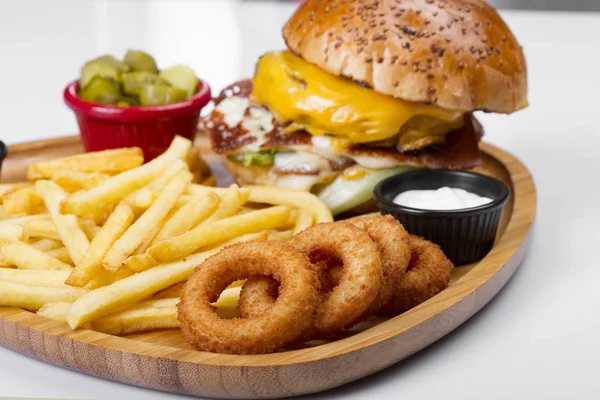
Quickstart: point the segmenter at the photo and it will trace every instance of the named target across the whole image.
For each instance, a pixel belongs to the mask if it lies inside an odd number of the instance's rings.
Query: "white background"
[[[600,395],[600,261],[600,120],[600,14],[513,12],[502,13],[525,48],[529,69],[531,107],[511,116],[480,115],[487,132],[484,140],[510,151],[526,164],[534,176],[538,192],[538,210],[529,253],[519,270],[503,291],[475,317],[435,345],[378,374],[312,398],[362,398],[451,399],[598,399]],[[81,63],[106,51],[120,56],[128,48],[142,48],[155,55],[161,67],[180,62],[189,64],[217,90],[236,79],[250,75],[256,58],[265,51],[282,47],[279,29],[294,7],[290,4],[244,3],[223,0],[205,1],[109,1],[59,0],[51,1],[0,1],[0,137],[9,144],[76,133],[75,118],[62,102],[62,91],[67,82],[76,78]],[[0,396],[100,399],[171,399],[175,396],[101,380],[45,364],[0,347]]]

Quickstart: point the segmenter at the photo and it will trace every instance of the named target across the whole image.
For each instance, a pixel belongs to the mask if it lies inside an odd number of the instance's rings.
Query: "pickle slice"
[[[175,87],[163,85],[144,85],[140,93],[140,101],[142,106],[147,106],[174,103],[186,99],[186,91]]]
[[[148,85],[159,85],[170,86],[169,82],[157,75],[153,73],[145,71],[134,71],[132,72],[128,72],[121,74],[121,79],[123,90],[126,94],[133,95],[138,95],[141,91],[143,86]]]
[[[155,61],[153,57],[148,54],[141,51],[132,50],[128,50],[125,56],[124,63],[130,67],[134,71],[145,71],[149,72],[158,73],[158,69]]]
[[[90,61],[85,64],[81,69],[81,73],[79,83],[80,88],[85,88],[92,80],[95,76],[106,78],[110,78],[117,82],[119,81],[120,75],[119,70],[115,67],[101,62],[95,61]]]
[[[116,104],[118,106],[122,107],[135,106],[139,106],[140,104],[139,98],[135,96],[121,96],[118,100]]]
[[[120,99],[121,95],[119,85],[117,82],[110,78],[106,78],[101,76],[94,76],[86,86],[79,90],[79,97],[87,101],[100,104],[116,104]]]
[[[130,70],[130,67],[121,61],[120,61],[113,56],[111,55],[104,55],[99,57],[91,61],[105,64],[111,66],[115,68],[120,72],[126,72]]]
[[[123,86],[123,91],[128,94],[133,95],[139,95],[142,90],[142,87],[146,85],[152,85],[171,86],[170,83],[159,76],[151,72],[143,71],[135,71],[131,72],[126,72],[121,75],[121,83]]]
[[[173,86],[185,90],[188,97],[189,97],[196,93],[199,81],[192,69],[184,65],[175,65],[160,72],[159,76],[169,82]]]

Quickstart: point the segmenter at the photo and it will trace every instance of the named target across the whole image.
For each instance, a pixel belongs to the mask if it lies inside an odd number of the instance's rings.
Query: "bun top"
[[[289,49],[307,61],[334,75],[344,76],[367,86],[380,93],[415,102],[430,103],[442,108],[466,112],[476,110],[504,113],[511,113],[527,106],[527,71],[525,58],[521,47],[513,34],[494,8],[483,1],[476,0],[306,0],[283,27],[283,36]]]

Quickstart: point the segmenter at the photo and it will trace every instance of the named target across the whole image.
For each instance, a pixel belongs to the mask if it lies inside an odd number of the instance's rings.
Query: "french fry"
[[[292,230],[279,231],[275,230],[269,230],[268,233],[267,231],[269,240],[276,240],[283,241],[288,240],[294,235],[294,231]]]
[[[25,213],[30,214],[34,212],[34,210],[38,208],[44,204],[43,200],[37,194],[32,187],[21,187],[7,192],[2,195],[2,203],[5,210],[8,214],[14,214]]]
[[[84,327],[112,335],[120,335],[157,329],[172,328],[178,328],[176,304],[180,301],[179,297],[143,301],[133,305],[128,309],[110,314],[91,323],[83,324]],[[222,293],[217,302],[213,303],[220,318],[229,318],[240,317],[237,308],[241,287],[228,288]],[[46,303],[37,313],[40,316],[65,323],[73,303],[65,302]]]
[[[152,298],[148,300],[144,300],[134,304],[130,308],[163,308],[174,307],[178,304],[180,300],[178,296],[169,298],[157,299]]]
[[[31,246],[42,252],[48,252],[48,251],[63,247],[62,242],[61,244],[60,240],[55,240],[46,238],[42,238],[33,243],[31,243]]]
[[[101,271],[98,275],[94,276],[92,280],[87,283],[84,288],[86,289],[93,290],[102,287],[107,286],[115,282],[130,276],[135,273],[126,267],[122,267],[117,270],[113,272],[103,269]]]
[[[121,203],[129,205],[133,210],[135,210],[137,215],[140,215],[147,209],[151,206],[158,194],[154,192],[146,187],[143,187],[125,197]]]
[[[15,241],[24,241],[28,240],[28,236],[25,230],[21,225],[7,222],[0,222],[0,240]]]
[[[107,253],[114,243],[131,226],[134,217],[133,212],[129,206],[125,205],[120,205],[115,208],[105,224],[91,242],[87,252],[84,255],[80,262],[72,272],[67,282],[70,285],[82,287],[86,285],[95,275],[99,274],[102,267],[102,261]]]
[[[65,169],[56,169],[52,174],[51,179],[66,191],[71,192],[71,193],[83,189],[89,190],[99,185],[109,178],[109,175],[97,172],[84,172]]]
[[[179,301],[179,298],[168,298],[154,302],[150,301],[138,303],[130,309],[108,315],[91,323],[92,329],[101,332],[114,335],[121,335],[158,329],[179,328],[176,305]],[[217,314],[222,318],[232,318],[239,317],[239,313],[237,308],[241,287],[227,289],[222,293],[217,302],[213,303],[216,308]],[[165,302],[162,304],[158,304],[159,301]]]
[[[32,219],[23,222],[21,224],[24,228],[27,235],[31,238],[45,238],[57,241],[62,240],[52,220],[50,219]]]
[[[167,186],[181,171],[186,170],[186,165],[182,160],[176,159],[166,168],[162,174],[161,174],[155,179],[149,183],[146,187],[154,193],[158,193],[164,190]]]
[[[156,293],[152,298],[157,300],[161,299],[178,298],[182,296],[184,286],[186,282],[180,282],[176,284],[167,288]]]
[[[69,287],[64,283],[69,274],[69,271],[55,270],[22,270],[16,269],[0,268],[0,281],[7,281],[25,284],[35,286],[66,288]]]
[[[277,206],[251,212],[202,225],[174,238],[161,242],[147,250],[153,258],[159,262],[167,262],[177,260],[192,254],[201,248],[237,237],[249,233],[254,233],[269,229],[274,229],[289,223],[291,208],[284,206]]]
[[[192,184],[188,187],[187,194],[194,195],[205,195],[208,193],[212,192],[217,194],[221,197],[226,193],[229,188],[221,187],[215,187],[198,184]],[[249,191],[245,187],[240,188],[240,192]]]
[[[137,255],[128,258],[124,263],[123,266],[135,272],[142,272],[147,270],[159,264],[149,253],[145,253]],[[243,235],[235,238],[219,245],[221,247],[232,244],[246,241],[255,240],[267,240],[269,236],[265,230],[264,232],[255,233]]]
[[[121,335],[158,329],[178,328],[177,310],[176,306],[180,298],[167,298],[162,300],[141,302],[137,304],[130,309],[108,315],[91,323],[92,329],[101,332],[114,335]],[[222,318],[232,318],[239,317],[239,312],[237,308],[241,287],[237,287],[224,290],[217,302],[213,303],[217,313]]]
[[[216,312],[221,318],[228,319],[235,318],[240,316],[238,308],[238,304],[242,286],[238,286],[225,289],[221,294],[217,302],[213,303],[213,306],[216,307]]]
[[[114,175],[140,166],[143,162],[143,156],[141,148],[126,148],[93,152],[67,157],[43,161],[30,165],[27,170],[27,179],[31,181],[42,179],[51,179],[56,170],[66,170],[82,172],[99,173]]]
[[[177,210],[164,224],[151,243],[153,245],[159,243],[168,238],[177,236],[186,232],[199,224],[215,212],[219,204],[220,200],[219,196],[214,193],[208,193],[205,197],[199,198],[191,198],[189,202]]]
[[[185,169],[185,164],[180,160],[174,160],[159,176],[147,185],[125,197],[122,202],[130,205],[137,215],[139,215],[149,208],[169,182],[174,178],[176,174]]]
[[[51,220],[50,214],[48,213],[42,213],[38,214],[32,215],[12,216],[1,219],[5,222],[23,224],[30,221],[41,220]]]
[[[114,335],[123,335],[132,333],[159,329],[178,328],[179,325],[176,306],[171,307],[151,308],[150,307],[138,308],[123,311],[109,315],[91,323],[92,329],[104,333]]]
[[[20,188],[29,187],[32,185],[28,183],[11,183],[9,184],[0,184],[0,197],[4,195],[6,193],[10,191],[13,191]]]
[[[37,315],[50,319],[57,321],[66,323],[66,318],[70,308],[71,308],[72,304],[71,302],[50,302],[45,304],[37,311]]]
[[[15,265],[19,269],[42,270],[72,270],[71,266],[58,260],[53,258],[46,254],[36,249],[32,246],[23,242],[9,242],[5,241],[0,243],[0,259],[3,265]]]
[[[217,253],[220,249],[215,249],[206,252],[195,254],[181,261],[160,265],[146,271],[133,275],[92,291],[79,298],[73,305],[68,315],[67,322],[74,329],[86,323],[97,319],[119,309],[151,296],[155,293],[179,282],[187,280],[193,272],[195,267],[200,264],[211,255]]]
[[[147,270],[157,265],[158,265],[157,261],[153,258],[147,253],[143,253],[141,254],[135,255],[128,258],[124,261],[123,266],[130,269],[134,272],[142,272]]]
[[[305,209],[299,208],[297,211],[296,220],[293,232],[293,234],[296,234],[307,228],[313,224],[313,215],[309,211]]]
[[[221,201],[217,210],[204,221],[200,224],[207,224],[211,222],[220,220],[234,215],[243,204],[243,200],[238,186],[234,184],[227,189],[221,198]]]
[[[67,199],[65,192],[54,182],[46,180],[40,180],[35,183],[35,189],[42,197],[50,214],[61,240],[67,249],[72,260],[77,264],[81,259],[89,247],[89,241],[87,237],[80,227],[76,216],[72,215],[64,215],[59,212],[60,204]]]
[[[86,290],[77,288],[61,288],[36,286],[13,282],[0,280],[0,306],[17,307],[23,308],[29,310],[35,311],[41,308],[44,304],[52,302],[72,302],[88,292]]]
[[[97,234],[98,234],[101,229],[101,227],[97,225],[96,224],[93,220],[79,218],[78,223],[81,229],[84,233],[90,242]]]
[[[79,194],[75,194],[64,201],[61,206],[62,213],[74,214],[80,216],[85,216],[90,214],[99,209],[114,205],[129,194],[144,186],[157,177],[166,168],[174,161],[178,159],[182,160],[186,158],[188,152],[191,147],[191,142],[183,137],[176,136],[167,151],[153,160],[139,167],[124,172],[107,180],[99,186]]]
[[[331,212],[325,204],[316,196],[308,192],[267,186],[245,186],[250,191],[248,202],[261,203],[273,205],[286,205],[301,209],[305,209],[313,215],[316,223],[327,222],[333,222],[333,217]]]
[[[102,263],[105,268],[113,271],[120,267],[125,259],[133,253],[136,249],[152,231],[165,217],[175,204],[177,200],[185,191],[192,178],[191,174],[187,171],[180,171],[165,188],[160,195],[148,210],[116,241],[106,255]]]
[[[40,316],[61,322],[66,322],[69,311],[73,303],[65,302],[53,302],[46,304],[38,310],[37,314]],[[144,301],[137,303],[127,310],[145,310],[157,308],[175,308],[180,298],[168,298],[170,299],[152,300]],[[119,312],[108,315],[98,321],[98,325],[103,325],[102,320],[113,318],[114,323],[119,323],[119,319],[114,319],[115,316],[121,313]],[[87,324],[86,328],[94,328],[88,324]]]
[[[60,248],[53,249],[46,252],[47,255],[58,260],[70,265],[70,266],[74,266],[75,265],[73,261],[71,259],[67,249],[64,247],[58,247]]]
[[[161,229],[165,222],[165,220],[169,218],[173,211],[173,208],[162,221],[154,227],[152,231],[136,249],[132,254],[133,255],[139,255],[145,253],[146,249],[148,248],[160,229]]]

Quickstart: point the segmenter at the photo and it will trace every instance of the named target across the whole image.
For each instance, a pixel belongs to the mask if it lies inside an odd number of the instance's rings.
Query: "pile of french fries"
[[[284,240],[314,223],[332,221],[332,215],[324,203],[309,193],[264,186],[215,188],[206,174],[207,169],[189,140],[177,136],[167,151],[144,165],[141,151],[136,148],[103,151],[36,163],[27,167],[28,182],[0,185],[0,306],[18,307],[37,312],[41,316],[68,323],[71,328],[86,328],[117,335],[162,328],[178,328],[176,305],[184,283],[204,260],[228,244],[252,240]],[[215,305],[224,318],[235,315],[240,286],[235,284],[225,290]]]

